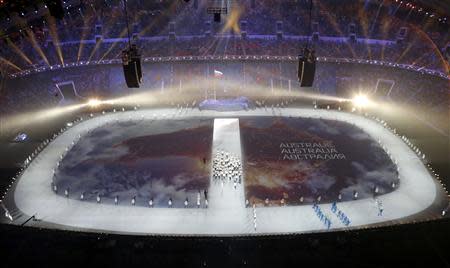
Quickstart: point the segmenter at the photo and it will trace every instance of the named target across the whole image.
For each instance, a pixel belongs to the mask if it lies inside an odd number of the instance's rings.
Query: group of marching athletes
[[[222,150],[218,150],[214,155],[213,160],[213,164],[212,168],[214,181],[220,181],[223,187],[225,182],[232,182],[235,189],[237,188],[237,184],[242,184],[242,178],[243,172],[241,160],[237,157],[228,152]]]

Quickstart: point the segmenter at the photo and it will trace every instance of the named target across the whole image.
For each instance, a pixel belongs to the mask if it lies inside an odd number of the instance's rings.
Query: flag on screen
[[[214,77],[217,78],[221,78],[223,75],[223,73],[217,70],[214,70]]]

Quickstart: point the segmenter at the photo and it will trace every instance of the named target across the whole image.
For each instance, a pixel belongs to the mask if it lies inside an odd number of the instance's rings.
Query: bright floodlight
[[[368,100],[367,96],[363,95],[358,95],[354,97],[353,100],[354,105],[358,107],[364,107],[368,106],[369,102],[369,98]]]
[[[101,101],[97,99],[93,98],[95,99],[90,99],[87,104],[91,107],[96,107],[100,105],[101,103]]]

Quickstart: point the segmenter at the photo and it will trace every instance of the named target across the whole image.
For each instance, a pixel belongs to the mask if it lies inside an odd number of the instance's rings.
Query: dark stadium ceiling
[[[102,2],[106,5],[115,4],[119,4],[122,0],[0,0],[0,30],[0,36],[5,35],[5,32],[9,32],[9,28],[17,26],[17,19],[11,19],[14,17],[19,17],[19,21],[23,21],[23,19],[30,21],[41,17],[48,13],[47,6],[56,3],[60,3],[65,11],[95,2],[97,3]],[[438,20],[448,16],[450,16],[450,0],[358,0],[361,4],[369,2],[376,3],[380,3],[395,2],[407,9],[413,8],[423,14],[428,14]],[[159,0],[154,2],[158,9],[170,6],[173,1],[187,2],[184,0]],[[339,0],[341,1],[336,1],[337,5],[341,5],[350,0]],[[293,1],[297,2],[303,0],[279,0],[282,1]],[[252,1],[250,0],[229,0],[232,1]],[[216,0],[197,0],[207,2]],[[315,2],[319,2],[322,0],[312,0]],[[66,12],[62,12],[61,16]],[[127,0],[131,2],[134,0]]]
[[[9,11],[15,12],[13,11],[19,12],[22,10],[33,9],[44,2],[50,2],[53,0],[0,0],[0,8],[5,8]],[[404,3],[415,3],[421,7],[428,8],[443,15],[450,15],[450,0],[403,0]],[[73,2],[69,0],[65,0],[63,5],[67,5],[67,2]],[[172,2],[169,0],[162,0],[159,2]],[[368,0],[373,2],[382,1],[380,0]],[[291,0],[280,0],[283,1],[293,1]],[[362,2],[367,1],[367,0],[359,0]],[[171,0],[174,1],[182,1],[180,0]],[[88,1],[80,1],[83,2],[90,2]],[[247,1],[243,0],[241,1]],[[315,1],[321,1],[317,0]]]

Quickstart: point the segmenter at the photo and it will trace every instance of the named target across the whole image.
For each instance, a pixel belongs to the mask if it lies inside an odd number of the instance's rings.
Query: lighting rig
[[[226,15],[231,8],[231,0],[209,0],[209,5],[207,8],[207,12],[208,14],[212,14],[214,19],[214,22],[219,23],[221,22],[221,16],[222,14]]]

